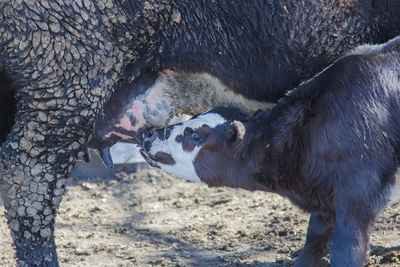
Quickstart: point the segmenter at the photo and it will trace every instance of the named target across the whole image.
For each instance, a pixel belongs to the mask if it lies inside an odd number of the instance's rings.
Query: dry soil
[[[298,255],[305,238],[308,216],[276,194],[219,188],[212,188],[174,178],[156,169],[145,169],[132,174],[120,173],[113,178],[94,178],[87,180],[71,178],[66,188],[66,193],[58,213],[55,232],[61,266],[291,266]],[[369,266],[400,266],[400,204],[386,209],[379,219],[373,232],[369,262]],[[0,266],[13,266],[14,262],[10,236],[3,214],[5,209],[0,204]],[[321,267],[329,265],[328,255],[324,257]]]

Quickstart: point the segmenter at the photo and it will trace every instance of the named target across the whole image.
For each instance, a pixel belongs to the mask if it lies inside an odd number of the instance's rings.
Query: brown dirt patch
[[[119,173],[114,180],[94,179],[84,181],[72,178],[67,187],[67,191],[57,217],[56,238],[61,266],[291,266],[298,255],[305,238],[308,216],[276,194],[219,188],[212,188],[174,178],[158,170],[151,169],[132,174]],[[370,266],[400,266],[400,204],[387,209],[379,219],[372,236]],[[0,266],[13,266],[14,262],[9,233],[3,214],[0,218]],[[328,266],[328,260],[325,256],[322,266]],[[4,214],[4,208],[0,205],[0,213]]]

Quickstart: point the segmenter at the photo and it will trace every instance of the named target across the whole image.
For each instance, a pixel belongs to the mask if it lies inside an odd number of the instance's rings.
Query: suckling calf
[[[161,168],[174,175],[213,186],[226,186],[251,190],[261,190],[278,193],[311,214],[305,245],[295,266],[317,266],[330,241],[331,266],[362,266],[366,260],[371,229],[379,212],[388,204],[397,200],[399,196],[399,181],[394,174],[399,166],[400,124],[400,36],[382,45],[372,46],[361,46],[351,51],[312,79],[304,83],[280,100],[272,110],[261,111],[250,117],[235,108],[217,108],[202,114],[186,122],[158,130],[147,131],[141,146],[142,154],[151,165]]]

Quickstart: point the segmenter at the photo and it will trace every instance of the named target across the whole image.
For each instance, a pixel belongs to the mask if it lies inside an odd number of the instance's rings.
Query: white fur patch
[[[212,128],[216,127],[218,125],[225,123],[226,121],[221,115],[214,113],[206,113],[195,118],[184,122],[183,123],[172,127],[169,138],[163,141],[158,138],[152,142],[151,148],[149,152],[152,156],[159,152],[169,153],[175,161],[175,165],[168,165],[157,162],[158,166],[167,172],[175,176],[192,181],[202,183],[200,178],[197,174],[194,167],[194,162],[201,147],[195,147],[193,151],[184,151],[182,144],[176,141],[176,137],[180,135],[184,135],[184,130],[187,128],[196,129],[202,127],[203,125],[207,125]]]

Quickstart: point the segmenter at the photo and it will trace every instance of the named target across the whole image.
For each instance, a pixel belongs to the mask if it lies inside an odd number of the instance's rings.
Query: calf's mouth
[[[149,153],[144,149],[142,148],[141,147],[140,152],[142,156],[148,164],[154,167],[160,168],[157,164],[157,162],[155,158]]]
[[[151,129],[144,132],[143,136],[139,145],[140,147],[140,152],[143,157],[150,165],[155,167],[159,167],[157,163],[160,163],[166,165],[173,165],[176,163],[171,154],[159,151],[157,152],[153,155],[150,151],[152,146],[152,142],[158,137],[158,134],[156,129]]]

